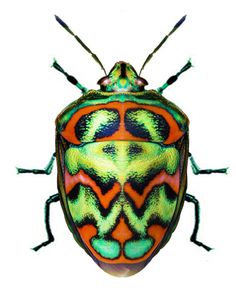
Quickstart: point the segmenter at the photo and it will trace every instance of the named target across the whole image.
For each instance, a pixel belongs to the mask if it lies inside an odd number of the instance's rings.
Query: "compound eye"
[[[136,81],[135,82],[136,85],[140,86],[144,86],[148,85],[148,83],[145,79],[141,77],[137,77]]]
[[[101,90],[104,91],[106,90],[106,86],[110,85],[111,83],[111,81],[109,77],[107,76],[105,76],[101,78],[97,83],[97,84],[101,86]]]

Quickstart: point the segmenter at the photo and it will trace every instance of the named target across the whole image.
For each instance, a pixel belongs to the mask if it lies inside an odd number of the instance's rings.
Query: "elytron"
[[[54,241],[49,221],[50,204],[59,200],[62,206],[67,224],[77,242],[93,259],[104,271],[116,276],[129,276],[141,271],[169,240],[178,222],[184,201],[193,203],[195,207],[195,225],[190,240],[209,251],[211,248],[196,239],[199,225],[199,203],[195,197],[186,193],[187,185],[187,164],[189,158],[194,174],[226,173],[228,168],[216,169],[200,169],[189,152],[189,120],[185,113],[173,103],[163,97],[163,92],[166,88],[177,80],[180,75],[192,66],[190,59],[178,73],[172,76],[159,88],[152,90],[146,90],[147,81],[140,75],[145,66],[167,39],[184,21],[186,16],[182,17],[173,28],[147,58],[138,74],[131,65],[123,61],[117,62],[108,74],[99,59],[65,23],[56,15],[57,22],[71,34],[94,59],[100,66],[106,75],[97,82],[100,86],[100,90],[89,90],[79,83],[76,78],[70,75],[54,60],[53,67],[65,75],[67,79],[81,90],[82,96],[67,106],[56,118],[56,151],[45,169],[31,169],[17,168],[19,173],[50,174],[52,170],[54,159],[57,159],[58,181],[58,193],[52,196],[46,201],[45,212],[45,222],[48,239],[33,249],[36,251]]]

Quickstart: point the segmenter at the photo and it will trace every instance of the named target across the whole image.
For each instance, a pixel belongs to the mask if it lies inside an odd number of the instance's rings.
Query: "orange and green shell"
[[[121,82],[126,88],[119,87],[114,88],[114,83],[110,81],[108,90],[102,88],[111,78],[111,72],[106,78],[100,80],[101,90],[90,90],[60,113],[56,121],[56,147],[58,170],[58,187],[63,208],[68,225],[76,240],[104,271],[119,276],[128,276],[139,272],[166,243],[169,239],[177,224],[183,203],[187,184],[188,130],[188,120],[185,114],[174,104],[165,99],[162,95],[154,90],[143,90],[144,79],[134,79],[134,75],[127,75],[127,70],[122,72],[126,79],[135,81],[129,83]],[[139,89],[133,90],[126,87],[133,87],[136,82]]]

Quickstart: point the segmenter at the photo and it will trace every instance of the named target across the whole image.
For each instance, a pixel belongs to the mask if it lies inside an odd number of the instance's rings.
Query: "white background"
[[[235,92],[235,26],[236,28],[234,1],[201,0],[195,1],[176,0],[172,1],[130,0],[108,1],[104,0],[94,1],[58,1],[31,1],[27,0],[15,1],[9,0],[2,4],[0,15],[0,65],[1,81],[0,90],[1,156],[0,249],[1,272],[0,287],[85,287],[114,288],[127,287],[131,288],[152,287],[235,287],[235,245],[236,241],[235,224],[236,205],[235,174]],[[54,20],[54,14],[58,14],[84,41],[99,57],[108,71],[116,61],[123,60],[132,64],[138,71],[147,56],[164,36],[183,15],[188,14],[186,21],[161,49],[146,67],[142,75],[149,83],[148,88],[157,88],[170,76],[178,71],[187,61],[190,56],[195,67],[186,72],[176,83],[165,91],[165,96],[183,109],[190,119],[190,149],[201,168],[211,168],[230,167],[228,175],[193,176],[189,168],[188,193],[194,194],[201,202],[201,222],[199,239],[216,248],[209,253],[189,242],[194,222],[192,205],[188,203],[184,207],[178,227],[167,246],[159,253],[143,271],[129,278],[116,278],[103,272],[81,248],[77,245],[67,227],[59,204],[53,204],[51,216],[51,224],[56,240],[53,244],[36,253],[29,248],[45,240],[43,217],[44,201],[52,194],[56,193],[56,168],[51,176],[16,175],[15,166],[30,168],[43,168],[54,151],[54,119],[61,110],[80,95],[79,90],[68,82],[61,73],[50,67],[54,56],[67,72],[73,74],[85,87],[98,89],[97,80],[103,76],[102,70],[68,33]]]

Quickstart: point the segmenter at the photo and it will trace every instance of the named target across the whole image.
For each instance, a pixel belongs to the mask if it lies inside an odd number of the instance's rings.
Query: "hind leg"
[[[185,196],[185,201],[189,202],[194,204],[195,212],[195,221],[194,228],[192,234],[190,238],[190,241],[199,246],[202,247],[208,251],[213,250],[210,247],[197,240],[197,235],[199,227],[200,221],[200,207],[199,202],[193,195],[187,194]]]
[[[59,200],[59,194],[55,194],[51,196],[47,199],[47,200],[45,204],[45,227],[47,234],[48,239],[40,244],[33,248],[31,248],[35,251],[37,251],[41,248],[48,245],[52,242],[54,241],[54,237],[51,231],[50,222],[50,208],[52,203],[60,201]]]

